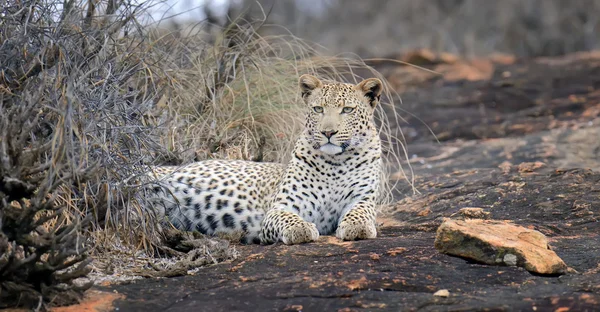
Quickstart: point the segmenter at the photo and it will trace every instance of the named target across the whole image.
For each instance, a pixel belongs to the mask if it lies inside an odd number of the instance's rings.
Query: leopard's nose
[[[321,133],[327,138],[329,139],[339,131],[322,131]]]

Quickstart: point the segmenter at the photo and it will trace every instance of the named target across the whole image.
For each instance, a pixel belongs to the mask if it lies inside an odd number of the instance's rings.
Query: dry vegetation
[[[302,126],[302,107],[297,90],[297,77],[304,73],[316,74],[327,80],[357,81],[356,69],[378,76],[359,60],[321,57],[307,44],[293,37],[259,37],[251,23],[231,22],[214,36],[206,35],[201,24],[184,34],[159,31],[143,23],[144,11],[152,2],[140,5],[120,0],[83,1],[21,1],[2,2],[0,13],[0,307],[19,306],[38,308],[73,303],[90,284],[77,282],[92,269],[94,278],[101,279],[110,275],[169,276],[185,274],[200,266],[237,257],[235,247],[223,238],[208,239],[196,234],[173,232],[156,218],[135,185],[122,183],[154,164],[181,164],[208,158],[252,159],[258,161],[285,161],[292,147],[294,137]],[[390,130],[388,120],[380,109],[377,116],[388,139],[387,151],[394,155],[403,155]]]

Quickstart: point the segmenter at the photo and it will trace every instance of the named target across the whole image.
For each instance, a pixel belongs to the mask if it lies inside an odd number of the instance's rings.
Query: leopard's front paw
[[[282,236],[282,240],[284,244],[289,245],[298,244],[316,241],[319,237],[319,233],[315,224],[304,221],[299,222],[299,223],[291,225],[283,230]]]
[[[370,221],[363,223],[358,223],[352,222],[342,221],[338,227],[336,233],[336,237],[343,240],[352,240],[371,239],[377,237],[377,230],[374,222]]]

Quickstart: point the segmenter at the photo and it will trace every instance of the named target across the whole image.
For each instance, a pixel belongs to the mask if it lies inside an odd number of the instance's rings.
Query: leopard
[[[321,235],[333,235],[345,241],[377,238],[376,209],[381,192],[382,170],[382,150],[380,138],[374,119],[374,113],[380,101],[383,85],[379,78],[368,78],[357,84],[323,81],[312,75],[306,74],[299,77],[299,100],[306,111],[304,128],[295,143],[290,159],[286,165],[280,163],[214,159],[195,162],[182,166],[156,166],[150,171],[153,181],[148,197],[155,205],[160,215],[177,229],[212,235],[223,233],[242,233],[242,243],[271,244],[279,242],[290,245],[317,241]]]

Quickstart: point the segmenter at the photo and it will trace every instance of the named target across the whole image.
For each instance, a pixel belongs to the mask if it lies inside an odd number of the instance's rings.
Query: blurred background
[[[600,1],[588,0],[569,1],[555,0],[515,0],[493,1],[461,0],[381,0],[375,1],[345,0],[170,0],[153,8],[152,14],[155,19],[173,16],[169,21],[178,26],[207,20],[219,24],[226,24],[228,14],[230,18],[242,17],[247,20],[266,20],[260,27],[260,34],[292,34],[320,45],[330,54],[355,53],[362,57],[387,57],[410,50],[426,48],[436,52],[448,52],[468,57],[487,55],[491,53],[506,53],[524,57],[541,56],[555,56],[577,51],[588,51],[599,47]]]

